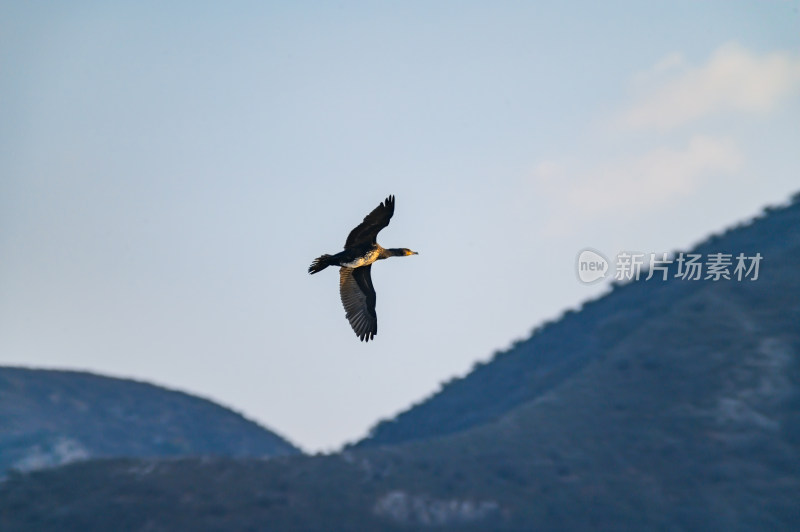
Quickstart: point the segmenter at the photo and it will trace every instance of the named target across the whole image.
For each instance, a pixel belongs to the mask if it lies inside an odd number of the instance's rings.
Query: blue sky
[[[67,3],[16,2],[0,5],[0,363],[88,370],[145,380],[212,398],[281,433],[307,450],[330,450],[364,435],[371,425],[426,397],[445,381],[528,334],[534,326],[605,291],[606,284],[584,286],[575,279],[575,256],[587,246],[611,255],[621,250],[660,252],[681,249],[800,190],[800,15],[797,1],[720,2],[393,2]],[[340,250],[350,229],[390,193],[397,196],[396,216],[378,240],[388,247],[411,247],[421,255],[382,262],[372,269],[378,296],[379,334],[374,342],[360,344],[344,319],[334,270],[309,277],[305,271],[314,256]]]

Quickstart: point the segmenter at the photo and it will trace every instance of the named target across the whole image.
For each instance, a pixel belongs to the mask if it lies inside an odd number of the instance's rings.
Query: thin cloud
[[[634,85],[640,88],[650,84],[664,82],[664,76],[671,74],[680,69],[686,66],[685,59],[682,53],[674,52],[665,56],[657,62],[651,67],[643,71],[636,73],[633,78]]]
[[[800,90],[800,57],[781,51],[758,55],[736,44],[727,44],[716,50],[704,65],[697,67],[688,66],[679,54],[669,54],[651,68],[633,77],[636,86],[648,85],[640,99],[622,114],[621,125],[631,129],[653,128],[663,130],[674,128],[708,115],[729,111],[752,113],[765,113],[775,109],[781,100]]]
[[[630,160],[619,162],[588,176],[568,193],[570,204],[584,212],[605,212],[616,209],[632,211],[646,210],[661,206],[679,197],[691,195],[708,178],[715,175],[735,173],[740,167],[743,159],[732,140],[698,135],[692,138],[684,149],[660,147]]]
[[[659,209],[678,199],[692,195],[712,178],[733,175],[741,168],[744,160],[735,143],[730,139],[698,135],[691,138],[687,145],[681,148],[659,147],[641,155],[610,162],[597,169],[583,171],[552,161],[541,162],[532,172],[536,190],[553,199],[551,223],[545,225],[561,232],[573,230],[575,224],[587,219],[596,219],[596,215],[620,215],[624,218]]]

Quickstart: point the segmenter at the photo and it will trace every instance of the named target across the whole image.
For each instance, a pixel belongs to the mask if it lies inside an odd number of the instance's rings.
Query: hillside
[[[299,452],[294,446],[273,433],[233,412],[210,401],[144,383],[79,372],[0,367],[0,472],[10,469],[29,470],[97,457],[169,457],[199,455],[252,457],[294,454]]]
[[[744,305],[785,300],[785,283],[791,283],[793,272],[775,271],[792,263],[792,254],[800,245],[800,198],[796,195],[796,201],[787,208],[767,210],[764,216],[708,239],[687,253],[724,253],[752,255],[759,253],[764,257],[761,266],[761,279],[754,283],[730,281],[692,281],[675,278],[676,266],[672,264],[668,281],[658,278],[616,286],[613,293],[583,305],[579,312],[568,312],[558,320],[535,329],[530,338],[495,356],[491,363],[479,365],[466,377],[449,382],[434,396],[392,419],[379,423],[365,439],[354,445],[360,447],[391,444],[453,433],[493,421],[518,406],[556,388],[653,319],[660,319],[674,307],[705,290],[732,290],[745,299]],[[800,322],[797,307],[786,303],[786,314],[779,318],[780,324],[788,329]]]
[[[553,530],[794,531],[800,523],[800,292],[800,201],[701,243],[695,252],[762,253],[759,280],[632,282],[545,327],[463,379],[451,383],[425,403],[376,428],[371,439],[333,456],[287,456],[266,461],[242,459],[119,460],[82,462],[55,469],[11,476],[0,487],[0,530],[254,530],[311,531],[480,530],[507,531]]]

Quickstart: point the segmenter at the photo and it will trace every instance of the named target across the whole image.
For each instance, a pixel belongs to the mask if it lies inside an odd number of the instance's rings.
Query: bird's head
[[[407,248],[391,248],[387,250],[389,256],[404,256],[417,255],[418,253]]]
[[[407,248],[390,248],[386,250],[384,257],[407,257],[410,255],[420,255],[416,251],[412,251]]]

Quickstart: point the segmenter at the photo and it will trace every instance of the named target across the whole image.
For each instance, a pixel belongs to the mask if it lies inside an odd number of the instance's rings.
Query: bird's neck
[[[395,256],[403,256],[406,254],[402,248],[382,248],[380,258],[385,258]]]

